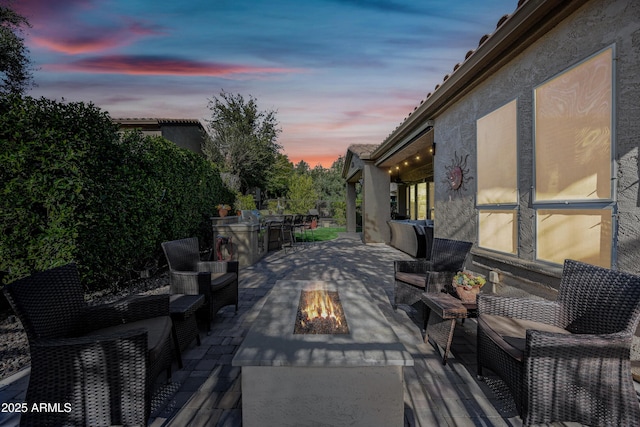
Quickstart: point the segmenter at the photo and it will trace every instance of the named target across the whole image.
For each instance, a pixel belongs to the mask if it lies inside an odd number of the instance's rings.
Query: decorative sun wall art
[[[467,166],[467,161],[470,154],[458,156],[456,151],[454,153],[454,157],[451,162],[451,163],[445,166],[446,173],[443,183],[448,184],[447,187],[450,192],[456,192],[460,190],[466,190],[466,184],[474,178],[469,175],[469,169]]]

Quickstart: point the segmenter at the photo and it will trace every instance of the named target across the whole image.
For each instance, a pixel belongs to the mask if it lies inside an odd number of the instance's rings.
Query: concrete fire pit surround
[[[302,281],[284,280],[277,282],[266,298],[264,305],[233,359],[233,366],[242,366],[243,426],[297,426],[314,425],[387,427],[391,425],[402,425],[404,413],[403,390],[403,366],[413,366],[413,359],[398,338],[362,282],[356,281]],[[349,327],[349,334],[293,334],[301,290],[318,290],[338,291]]]

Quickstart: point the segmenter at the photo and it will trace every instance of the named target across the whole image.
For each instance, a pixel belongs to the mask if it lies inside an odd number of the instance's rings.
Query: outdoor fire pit
[[[364,285],[357,281],[322,282],[318,281],[278,281],[267,297],[263,307],[233,360],[233,365],[242,367],[242,400],[243,426],[297,426],[312,425],[388,427],[402,424],[404,415],[403,366],[413,366],[413,360],[398,338]]]
[[[294,334],[345,334],[349,333],[347,324],[337,291],[315,290],[306,291],[304,290],[300,292],[300,301],[298,307],[294,331]]]

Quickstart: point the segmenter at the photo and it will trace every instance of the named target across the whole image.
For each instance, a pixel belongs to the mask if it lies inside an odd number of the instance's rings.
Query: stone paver
[[[474,323],[471,319],[458,325],[452,348],[453,354],[446,366],[442,366],[441,355],[431,345],[423,343],[423,334],[410,308],[393,310],[390,302],[393,297],[393,261],[412,258],[386,245],[363,245],[358,235],[345,233],[336,240],[298,248],[286,254],[282,251],[269,253],[261,261],[240,271],[240,308],[236,314],[233,306],[222,308],[213,322],[210,334],[201,329],[202,346],[197,346],[193,342],[183,354],[184,369],[174,371],[172,382],[163,385],[156,398],[149,425],[154,427],[175,426],[221,426],[237,427],[242,425],[242,411],[241,368],[230,365],[234,354],[264,304],[264,297],[278,280],[358,280],[370,286],[374,304],[378,305],[393,327],[395,332],[414,358],[414,367],[405,367],[405,426],[519,426],[522,422],[504,402],[510,400],[497,398],[491,388],[475,380]],[[27,371],[20,377],[15,376],[0,384],[0,401],[22,401],[28,378]],[[0,414],[0,425],[17,425],[19,418]]]

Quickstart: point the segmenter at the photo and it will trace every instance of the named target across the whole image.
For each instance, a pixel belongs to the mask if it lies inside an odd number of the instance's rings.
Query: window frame
[[[478,203],[478,198],[479,184],[477,179],[475,183],[475,205],[477,229],[476,234],[476,239],[479,248],[485,250],[502,254],[509,256],[518,258],[520,250],[520,212],[519,208],[520,198],[519,178],[520,170],[520,144],[518,131],[520,122],[519,98],[517,97],[508,101],[484,115],[476,120],[476,173],[478,173],[480,166],[478,160],[478,155],[480,151],[478,136],[478,121],[503,108],[514,102],[515,114],[515,182],[515,201],[511,202],[493,203]],[[516,222],[514,227],[515,231],[514,252],[506,252],[490,247],[480,246],[481,236],[481,213],[491,211],[513,211],[514,217]]]
[[[534,211],[534,219],[533,223],[534,231],[534,239],[535,245],[534,250],[536,262],[552,266],[559,266],[563,264],[540,258],[538,231],[539,213],[542,211],[556,211],[560,212],[567,211],[592,211],[597,210],[604,211],[611,210],[611,232],[612,238],[610,242],[611,248],[609,256],[611,266],[616,265],[616,248],[617,244],[616,231],[618,227],[618,221],[617,206],[614,204],[610,204],[603,207],[597,207],[597,204],[589,203],[591,204],[579,204],[556,206],[538,205]]]
[[[590,55],[551,77],[533,88],[533,119],[532,123],[533,141],[533,169],[532,194],[531,198],[533,207],[544,206],[553,206],[558,204],[579,206],[585,204],[600,204],[604,206],[614,203],[617,199],[616,188],[615,184],[617,173],[615,160],[616,150],[615,107],[615,73],[616,75],[615,60],[616,54],[615,49],[615,45],[610,45]],[[612,50],[611,73],[611,98],[610,121],[611,136],[610,139],[610,160],[609,158],[611,178],[610,176],[610,198],[602,199],[597,199],[537,200],[537,164],[536,162],[538,149],[537,140],[537,104],[536,91],[549,83],[565,74],[574,70],[585,63],[593,59],[608,50]]]
[[[560,264],[540,258],[538,221],[540,211],[553,210],[561,211],[598,210],[611,210],[611,248],[610,259],[611,265],[615,265],[616,259],[618,219],[617,210],[617,165],[615,160],[617,151],[616,136],[616,46],[612,44],[597,51],[559,72],[533,88],[532,133],[533,139],[532,150],[532,179],[530,203],[534,213],[533,229],[534,253],[535,261],[544,264],[556,266]],[[570,199],[538,200],[537,159],[538,146],[537,123],[538,102],[536,91],[556,79],[568,73],[609,50],[611,51],[610,105],[609,127],[610,131],[610,197],[594,199]]]

